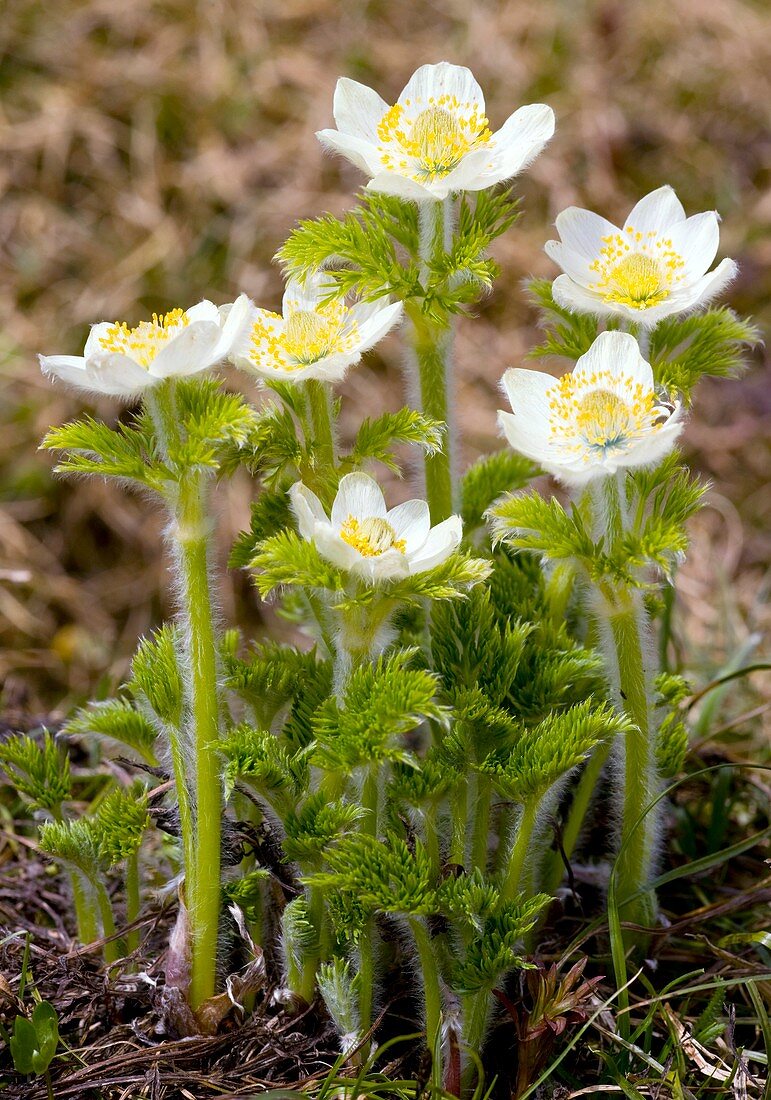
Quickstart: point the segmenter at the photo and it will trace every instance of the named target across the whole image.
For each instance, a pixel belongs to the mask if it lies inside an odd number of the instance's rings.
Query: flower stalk
[[[658,781],[656,772],[655,733],[651,709],[652,654],[648,652],[649,627],[641,593],[629,586],[604,584],[599,588],[596,609],[599,622],[601,646],[605,651],[616,703],[631,719],[633,726],[625,736],[623,750],[622,823],[617,867],[619,904],[626,920],[640,924],[649,923],[655,911],[655,899],[643,892],[649,879],[658,829],[658,815],[655,807],[649,810],[642,822],[637,821],[655,797]],[[604,523],[608,540],[617,543],[628,529],[625,474],[621,473],[603,483],[595,496],[597,519]]]
[[[440,523],[453,513],[452,447],[454,440],[451,421],[451,370],[452,326],[448,316],[439,320],[426,313],[425,301],[420,304],[409,303],[406,310],[410,323],[410,335],[421,413],[445,424],[442,449],[424,456],[426,497],[429,505],[432,523]],[[420,202],[419,207],[419,241],[422,283],[427,284],[430,260],[435,253],[446,249],[452,209],[450,196],[440,202]]]
[[[210,544],[212,529],[208,506],[208,478],[200,469],[181,468],[167,498],[172,516],[170,535],[180,586],[180,610],[182,621],[192,759],[186,758],[185,747],[172,732],[172,755],[179,800],[186,877],[185,900],[189,915],[191,942],[191,967],[190,1004],[196,1010],[215,993],[216,962],[220,904],[220,843],[222,808],[222,791],[217,744],[219,737],[219,693],[216,640],[210,568]],[[148,404],[163,451],[169,456],[179,442],[180,431],[175,408],[173,382],[155,389]]]

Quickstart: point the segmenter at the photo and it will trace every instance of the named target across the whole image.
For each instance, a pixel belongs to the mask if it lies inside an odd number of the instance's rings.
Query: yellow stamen
[[[404,554],[406,547],[405,539],[397,539],[395,530],[385,519],[377,517],[359,520],[350,514],[340,529],[340,537],[347,543],[353,547],[364,557],[375,557],[380,556],[390,549],[394,549]]]
[[[162,348],[184,328],[188,326],[190,322],[185,311],[181,307],[162,315],[153,313],[151,321],[142,322],[134,328],[129,328],[125,322],[118,322],[110,326],[104,336],[100,337],[99,342],[105,351],[120,353],[128,356],[144,368],[148,368]]]
[[[671,240],[651,231],[644,235],[629,225],[623,235],[619,232],[603,237],[603,246],[598,257],[589,267],[600,276],[598,283],[592,284],[592,289],[599,291],[605,301],[619,303],[640,311],[665,301],[677,284],[685,278],[685,263],[682,256],[674,250]]]
[[[384,167],[397,171],[415,180],[422,181],[444,177],[452,171],[469,152],[489,143],[492,136],[485,117],[476,103],[461,103],[455,96],[443,95],[431,99],[426,107],[415,114],[412,110],[405,112],[405,104],[396,104],[385,113],[378,126],[379,149]]]
[[[289,309],[282,330],[280,324],[282,319],[277,315],[269,314],[258,319],[252,330],[249,356],[255,365],[290,371],[312,364],[333,354],[348,354],[354,351],[359,341],[358,325],[350,316],[351,312],[342,301],[336,300],[314,309]]]
[[[667,422],[675,407],[657,404],[653,390],[645,388],[641,383],[625,380],[625,391],[622,397],[616,392],[619,379],[611,370],[600,370],[578,379],[571,373],[562,377],[552,393],[549,405],[550,439],[570,454],[580,455],[585,462],[598,452],[621,451]]]

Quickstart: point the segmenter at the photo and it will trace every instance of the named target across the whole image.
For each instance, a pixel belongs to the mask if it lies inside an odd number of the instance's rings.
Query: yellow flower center
[[[619,444],[634,435],[638,425],[635,416],[627,403],[616,394],[606,390],[598,389],[586,394],[576,402],[575,424],[577,428],[589,448],[606,449]]]
[[[333,354],[349,354],[354,352],[359,342],[358,324],[349,316],[351,312],[340,299],[312,309],[290,309],[282,327],[282,318],[275,314],[265,314],[258,319],[252,329],[249,356],[256,366],[264,366],[274,370],[292,371],[312,364]]]
[[[120,353],[128,356],[144,368],[148,368],[163,347],[190,323],[186,313],[183,309],[178,308],[162,315],[153,313],[151,321],[142,322],[134,328],[129,328],[125,322],[118,322],[110,326],[99,341],[104,351]]]
[[[394,549],[404,554],[406,547],[405,539],[397,539],[395,530],[385,519],[377,517],[360,520],[350,514],[340,529],[340,537],[365,557],[375,557],[380,556],[390,549]]]
[[[620,378],[610,370],[597,370],[589,376],[576,379],[573,373],[564,375],[551,393],[549,404],[550,437],[566,454],[577,455],[587,462],[610,451],[625,450],[645,435],[667,422],[675,407],[656,400],[654,392],[638,382],[626,381],[624,397],[615,392]]]
[[[461,103],[455,96],[443,95],[430,98],[427,106],[416,114],[410,109],[420,105],[406,101],[389,108],[378,125],[379,149],[384,167],[419,181],[433,180],[448,175],[469,152],[489,143],[492,137],[487,120],[476,103]]]
[[[603,246],[597,259],[590,264],[590,269],[599,275],[598,281],[592,285],[592,289],[599,291],[605,301],[619,303],[638,310],[643,310],[666,300],[676,285],[685,278],[685,263],[682,256],[674,250],[671,240],[653,231],[643,233],[628,225],[625,230],[602,238]]]

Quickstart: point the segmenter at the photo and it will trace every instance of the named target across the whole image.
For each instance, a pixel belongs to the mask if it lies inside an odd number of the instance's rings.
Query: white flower
[[[337,82],[333,109],[337,130],[327,129],[316,134],[324,147],[343,154],[370,177],[369,189],[417,200],[441,200],[453,192],[482,190],[516,175],[537,156],[554,132],[554,112],[546,105],[536,104],[520,107],[495,134],[488,128],[483,93],[469,69],[444,62],[420,67],[413,75],[394,106],[389,106],[373,89],[344,77]]]
[[[664,186],[647,195],[637,203],[621,229],[591,211],[571,207],[560,213],[555,222],[562,241],[548,241],[544,250],[566,272],[553,282],[554,301],[563,308],[600,315],[621,314],[647,327],[655,325],[661,318],[693,308],[718,294],[736,274],[737,265],[728,258],[708,273],[719,246],[719,216],[714,210],[687,217],[672,187]]]
[[[348,368],[359,361],[361,354],[378,342],[401,317],[402,303],[388,304],[359,302],[349,307],[341,297],[323,303],[335,285],[322,275],[307,276],[304,282],[290,281],[284,295],[281,315],[253,307],[250,320],[233,349],[231,359],[239,368],[255,371],[265,378],[298,381],[312,379],[334,382],[341,380]]]
[[[402,578],[427,571],[441,564],[458,548],[462,534],[461,518],[455,514],[431,529],[428,504],[422,500],[411,500],[388,510],[381,489],[371,477],[362,473],[350,473],[341,479],[329,518],[318,497],[301,482],[295,483],[288,492],[302,537],[315,544],[322,555],[334,564],[359,576],[371,583]]]
[[[683,426],[680,405],[656,396],[651,366],[641,357],[636,340],[629,334],[610,330],[599,335],[587,353],[579,358],[573,370],[559,379],[535,370],[509,369],[501,381],[514,413],[498,411],[499,422],[511,446],[566,483],[576,487],[624,468],[654,464],[670,451]]]
[[[91,392],[127,398],[135,396],[143,390],[168,378],[192,375],[213,367],[226,358],[249,313],[250,302],[243,294],[232,306],[221,310],[207,299],[186,310],[179,308],[130,328],[125,322],[102,322],[92,326],[82,356],[52,355],[39,357],[42,370],[77,388]]]

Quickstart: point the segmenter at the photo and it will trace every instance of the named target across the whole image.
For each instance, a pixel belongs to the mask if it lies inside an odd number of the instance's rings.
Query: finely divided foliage
[[[540,355],[558,355],[572,366],[561,378],[512,365],[501,379],[510,407],[499,414],[508,447],[478,460],[455,485],[451,457],[459,445],[449,401],[453,317],[479,300],[498,274],[488,248],[519,217],[517,198],[501,187],[539,153],[553,132],[553,112],[545,105],[522,106],[495,132],[488,124],[481,90],[469,70],[444,62],[419,68],[392,107],[369,88],[343,78],[334,96],[335,129],[319,133],[322,143],[352,160],[371,180],[352,212],[300,223],[277,254],[288,280],[280,314],[240,298],[220,309],[208,301],[136,324],[95,324],[82,356],[42,356],[43,370],[82,390],[142,400],[129,421],[112,428],[90,417],[50,431],[43,445],[62,453],[59,472],[116,478],[151,493],[168,515],[166,539],[177,618],[139,642],[129,681],[115,697],[79,708],[60,733],[132,754],[144,783],[123,787],[110,771],[87,814],[74,803],[66,756],[55,738],[12,737],[0,747],[0,762],[20,795],[44,816],[39,846],[69,870],[80,941],[105,937],[108,964],[136,944],[131,928],[122,939],[107,878],[123,867],[126,897],[117,912],[130,926],[142,906],[142,841],[149,828],[163,829],[180,903],[167,982],[188,1005],[187,1028],[202,1028],[232,982],[222,971],[220,928],[225,907],[243,934],[243,950],[273,952],[289,1004],[322,1001],[340,1033],[341,1048],[366,1060],[369,1036],[395,966],[420,975],[413,1005],[433,1056],[432,1085],[471,1092],[496,1000],[548,930],[550,899],[580,842],[594,783],[613,783],[620,824],[599,857],[615,859],[617,903],[638,932],[625,938],[631,955],[657,918],[652,882],[663,830],[651,806],[687,751],[687,730],[678,709],[687,689],[677,676],[657,677],[649,651],[660,587],[672,583],[687,546],[685,525],[703,495],[674,449],[695,384],[704,374],[732,375],[756,332],[726,308],[702,308],[735,272],[729,259],[707,274],[719,246],[716,214],[688,217],[669,187],[642,198],[621,230],[589,211],[565,210],[547,250],[565,274],[530,286],[545,326]],[[213,542],[215,486],[241,467],[256,482],[251,522],[233,546],[230,566],[249,570],[260,597],[274,603],[296,631],[296,645],[244,638],[221,622]],[[362,420],[347,450],[338,438],[339,386],[362,355],[401,321],[415,407]],[[400,448],[411,445],[423,460],[425,494],[389,508],[372,470],[401,471]],[[529,487],[541,470],[554,474],[573,494],[569,504]],[[213,371],[227,359],[240,370],[245,395],[225,388]]]

